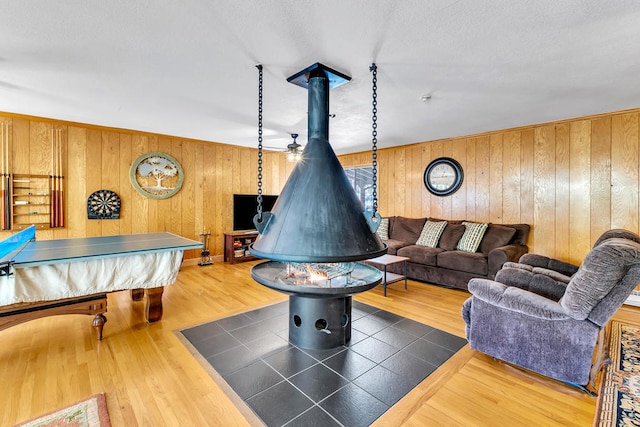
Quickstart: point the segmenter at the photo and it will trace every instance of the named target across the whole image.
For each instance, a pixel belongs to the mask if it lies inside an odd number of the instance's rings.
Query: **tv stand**
[[[233,264],[253,260],[257,258],[249,253],[249,246],[255,241],[258,236],[258,232],[254,230],[249,230],[247,231],[236,231],[224,233],[225,244],[224,249],[224,261]]]

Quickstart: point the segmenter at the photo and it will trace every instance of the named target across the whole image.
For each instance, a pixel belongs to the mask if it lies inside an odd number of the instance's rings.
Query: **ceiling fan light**
[[[302,146],[297,143],[296,139],[298,136],[298,134],[291,134],[292,139],[293,137],[293,142],[287,145],[287,160],[291,162],[296,162],[301,160]]]
[[[296,161],[296,153],[291,151],[288,151],[286,155],[289,162],[293,162]]]

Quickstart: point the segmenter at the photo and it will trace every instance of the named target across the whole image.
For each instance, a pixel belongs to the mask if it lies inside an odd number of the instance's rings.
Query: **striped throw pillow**
[[[479,246],[487,228],[489,224],[483,223],[462,222],[465,227],[465,230],[463,235],[460,239],[457,245],[456,249],[461,251],[472,252],[476,252]]]
[[[426,221],[419,238],[416,242],[416,245],[429,247],[433,248],[437,247],[440,238],[447,224],[447,221]]]
[[[380,239],[384,240],[388,240],[389,238],[388,232],[389,224],[389,218],[382,218],[378,228],[377,231],[376,231]]]

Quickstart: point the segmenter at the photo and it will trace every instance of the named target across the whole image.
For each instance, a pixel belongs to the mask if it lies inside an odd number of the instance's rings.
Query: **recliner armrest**
[[[552,300],[531,292],[515,287],[510,286],[491,280],[479,278],[474,278],[469,281],[468,288],[474,297],[494,306],[513,311],[537,318],[549,320],[562,320],[571,319],[560,304]]]
[[[558,282],[566,284],[570,283],[571,277],[563,274],[557,271],[545,268],[539,267],[533,267],[532,273],[537,274],[541,274],[546,276]]]
[[[555,281],[560,282],[567,284],[571,281],[571,277],[563,274],[557,271],[546,268],[540,267],[535,267],[529,264],[514,262],[509,262],[504,263],[501,270],[496,273],[496,280],[503,283],[508,283],[501,280],[497,279],[498,275],[503,271],[510,268],[515,269],[523,270],[529,272],[533,274],[542,274],[549,277]]]
[[[526,253],[521,256],[518,262],[536,267],[541,267],[555,271],[567,276],[571,276],[577,272],[579,268],[579,266],[542,255]]]
[[[527,271],[532,272],[534,267],[530,265],[517,262],[513,262],[509,261],[503,264],[502,269],[509,268],[515,268],[522,269]]]

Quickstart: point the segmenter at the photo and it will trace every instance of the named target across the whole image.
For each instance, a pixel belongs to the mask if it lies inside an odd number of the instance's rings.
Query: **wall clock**
[[[134,188],[141,194],[147,197],[155,199],[163,199],[171,197],[179,191],[183,183],[184,177],[182,168],[177,160],[168,154],[160,152],[149,152],[138,157],[131,166],[130,171],[130,180]]]
[[[87,209],[88,219],[118,219],[120,215],[121,200],[115,192],[108,190],[99,190],[89,195],[87,202]]]
[[[454,159],[446,157],[440,157],[430,162],[426,168],[424,174],[424,183],[428,191],[437,196],[444,196],[452,194],[459,189],[463,181],[463,171],[461,165]]]

